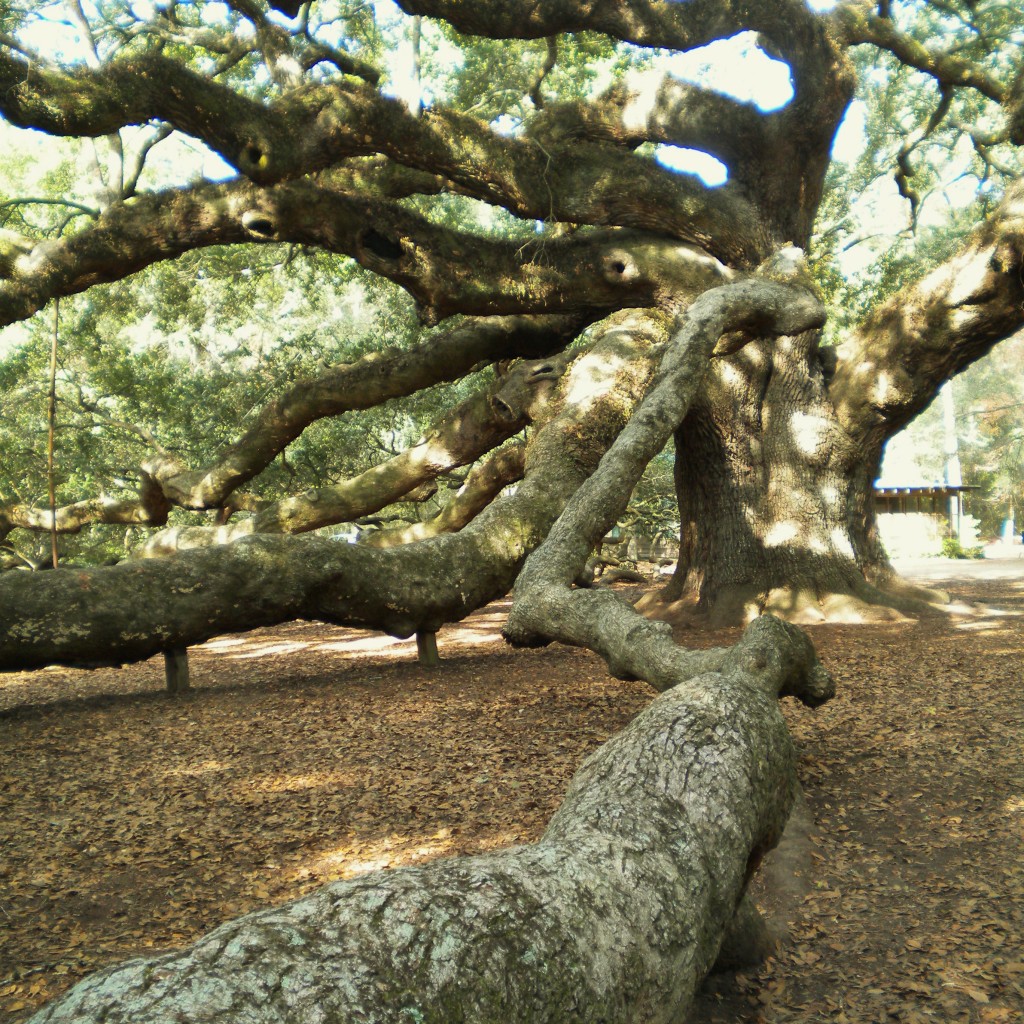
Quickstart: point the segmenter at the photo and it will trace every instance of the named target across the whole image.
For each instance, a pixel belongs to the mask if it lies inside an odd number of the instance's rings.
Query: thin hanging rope
[[[52,341],[51,345],[48,411],[48,475],[50,514],[52,563],[54,568],[58,568],[57,522],[56,513],[55,460],[56,394],[56,375],[59,329],[59,297],[55,302]]]

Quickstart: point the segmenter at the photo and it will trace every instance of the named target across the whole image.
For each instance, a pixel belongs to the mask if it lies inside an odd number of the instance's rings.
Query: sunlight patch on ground
[[[288,641],[247,646],[246,650],[228,655],[231,659],[240,660],[265,657],[278,654],[292,653],[306,649],[311,645],[307,642]]]
[[[973,621],[957,623],[955,627],[960,630],[980,632],[998,632],[1005,631],[1005,627],[996,622],[975,620]],[[984,616],[989,619],[1008,617],[1019,617],[1021,613],[1001,609],[983,608],[968,609],[968,613]]]
[[[237,637],[227,637],[209,641],[202,646],[204,649],[217,652],[232,647],[243,646],[249,642],[243,638]]]
[[[326,651],[332,651],[359,656],[366,653],[378,653],[384,650],[394,653],[405,653],[415,651],[416,647],[415,641],[410,639],[401,640],[383,634],[378,636],[370,636],[359,639],[332,641],[317,645],[315,650]]]
[[[343,844],[322,852],[297,867],[291,877],[297,879],[307,878],[314,875],[326,878],[350,878],[391,867],[407,866],[451,852],[455,843],[450,829],[444,828],[428,837],[411,840],[395,833],[375,842]]]
[[[383,654],[407,656],[416,654],[415,638],[396,638],[385,634],[356,629],[342,629],[336,638],[319,642],[301,639],[281,639],[274,641],[262,641],[234,636],[215,639],[198,646],[194,650],[225,657],[231,660],[252,660],[279,655],[295,654],[303,651],[337,653],[353,660]],[[471,625],[456,623],[445,627],[437,636],[443,657],[445,640],[474,646],[502,641],[501,631],[507,619],[507,609],[503,607],[500,611],[476,617]],[[5,684],[0,676],[0,688]]]
[[[362,779],[352,772],[325,771],[299,775],[274,775],[253,781],[248,788],[253,791],[267,793],[288,793],[327,788],[347,788],[355,785]]]
[[[225,762],[216,760],[208,760],[192,765],[167,769],[161,776],[165,778],[174,777],[198,777],[230,770],[231,765]]]
[[[394,833],[374,842],[353,842],[340,845],[319,853],[297,866],[289,877],[300,881],[315,876],[324,879],[347,879],[382,870],[413,865],[451,854],[458,844],[450,828],[442,828],[432,835],[413,838]],[[521,834],[506,830],[500,830],[489,836],[483,837],[473,844],[473,852],[484,853],[495,850],[503,850],[522,842]]]

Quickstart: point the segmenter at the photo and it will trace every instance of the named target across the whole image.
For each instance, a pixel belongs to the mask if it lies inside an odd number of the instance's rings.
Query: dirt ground
[[[504,606],[498,603],[439,636],[443,668],[419,669],[414,644],[312,623],[217,639],[191,652],[193,692],[175,698],[163,693],[162,660],[96,673],[58,669],[0,676],[0,1022],[17,1022],[84,974],[131,956],[184,945],[227,918],[300,895],[329,880],[439,856],[492,849],[537,837],[579,762],[648,703],[646,686],[612,681],[594,655],[564,648],[511,652],[499,639]],[[709,980],[692,1024],[1024,1022],[1024,559],[995,563],[922,562],[907,571],[947,586],[958,602],[955,613],[918,622],[811,629],[820,654],[840,682],[839,697],[815,712],[784,702],[800,756],[806,806],[758,887],[759,898],[784,941],[765,966]],[[738,634],[680,632],[689,646],[722,645]]]

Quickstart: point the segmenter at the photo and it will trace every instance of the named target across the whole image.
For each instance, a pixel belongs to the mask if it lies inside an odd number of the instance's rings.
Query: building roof
[[[874,490],[875,495],[879,497],[911,496],[948,497],[967,491],[980,489],[979,485],[955,485],[945,484],[909,485],[904,486],[896,485],[880,485],[876,483]]]

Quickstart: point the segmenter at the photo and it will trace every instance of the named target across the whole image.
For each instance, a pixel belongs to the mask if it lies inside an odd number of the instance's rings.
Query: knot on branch
[[[276,225],[272,217],[264,211],[247,211],[242,215],[241,222],[246,231],[260,239],[274,239],[276,235]]]
[[[237,167],[247,177],[256,181],[264,181],[268,179],[268,169],[270,164],[269,147],[263,143],[250,141],[243,148],[237,160]]]
[[[629,284],[637,280],[641,275],[640,270],[632,256],[624,250],[616,250],[605,256],[603,263],[603,273],[606,280],[613,283]]]
[[[396,239],[382,233],[375,228],[370,228],[360,234],[358,241],[362,252],[385,262],[396,262],[403,256],[404,250],[400,239]]]
[[[491,395],[491,405],[499,417],[509,422],[535,422],[547,413],[554,388],[565,372],[568,360],[563,356],[540,360],[529,360],[512,363],[503,361],[496,366],[498,382]]]

